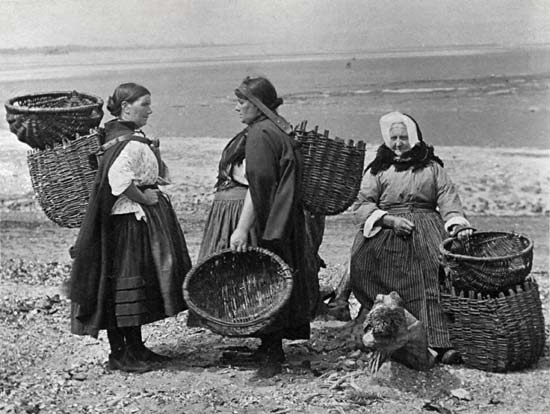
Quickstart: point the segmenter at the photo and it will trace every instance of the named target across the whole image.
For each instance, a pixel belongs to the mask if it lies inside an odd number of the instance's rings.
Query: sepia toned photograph
[[[429,413],[550,413],[549,381],[550,361],[550,4],[543,0],[420,0],[153,0],[0,0],[0,367],[0,413],[173,413],[282,414]]]

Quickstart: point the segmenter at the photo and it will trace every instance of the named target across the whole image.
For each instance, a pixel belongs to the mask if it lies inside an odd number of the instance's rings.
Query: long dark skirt
[[[259,337],[276,332],[280,333],[284,338],[293,339],[309,339],[309,321],[317,299],[318,291],[317,270],[313,276],[311,271],[306,273],[305,266],[301,265],[301,269],[295,271],[294,287],[289,304],[282,309],[273,323],[260,331],[249,336]],[[243,187],[235,187],[228,190],[217,192],[208,217],[199,254],[199,261],[220,250],[229,248],[230,237],[237,225],[243,207],[247,189]],[[290,261],[290,254],[295,255],[294,247],[300,244],[300,264],[310,257],[305,254],[304,239],[300,237],[300,241],[291,240],[285,241],[285,248],[280,251],[273,251],[292,266],[295,265],[296,260]],[[190,311],[188,319],[188,327],[203,326],[199,316]],[[248,244],[252,246],[261,245],[253,228],[249,234]],[[309,261],[317,263],[317,259],[314,255]],[[261,246],[270,248],[273,246]]]
[[[413,211],[391,213],[411,220],[416,226],[410,238],[398,237],[392,229],[383,229],[372,238],[365,238],[361,231],[357,234],[352,248],[350,274],[353,293],[361,304],[370,310],[377,294],[387,294],[394,290],[403,298],[405,308],[423,323],[427,329],[429,345],[433,347],[451,347],[444,314],[439,302],[439,275],[438,246],[445,235],[444,224],[439,214],[435,211],[418,209]]]
[[[118,327],[138,326],[172,316],[186,309],[182,292],[182,286],[185,275],[190,270],[191,264],[184,236],[173,209],[166,196],[159,196],[159,203],[153,206],[143,206],[147,220],[137,220],[133,213],[112,216],[112,255],[110,259],[111,276],[107,280],[107,295],[103,321],[97,329],[106,329]],[[86,321],[82,321],[76,318],[78,311],[78,304],[73,304],[71,319],[73,331],[87,333]]]

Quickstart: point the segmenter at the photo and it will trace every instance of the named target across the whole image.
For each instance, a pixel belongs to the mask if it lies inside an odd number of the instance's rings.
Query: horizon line
[[[106,51],[110,50],[159,49],[198,48],[230,47],[260,45],[265,43],[217,43],[209,42],[207,43],[193,43],[189,44],[185,43],[169,44],[146,44],[124,45],[113,46],[111,45],[94,45],[72,44],[44,46],[27,46],[7,48],[0,48],[0,54],[34,53],[59,54],[81,51]],[[290,51],[286,53],[290,54],[297,53],[301,54],[316,53],[342,53],[365,52],[373,53],[427,50],[456,49],[464,49],[503,48],[542,47],[550,47],[550,42],[535,42],[531,43],[513,43],[508,44],[494,43],[482,43],[476,44],[468,43],[460,44],[426,45],[401,47],[354,49],[343,50],[341,49],[328,50]]]

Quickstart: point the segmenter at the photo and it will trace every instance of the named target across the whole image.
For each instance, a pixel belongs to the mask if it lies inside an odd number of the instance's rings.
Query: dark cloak
[[[70,287],[69,297],[73,303],[74,317],[80,322],[72,324],[73,333],[96,336],[98,330],[104,324],[110,277],[112,277],[111,260],[113,253],[112,245],[113,217],[110,213],[117,197],[112,195],[110,186],[108,182],[108,172],[111,166],[129,141],[122,141],[107,149],[101,158],[93,185],[87,210],[75,245]],[[106,143],[118,137],[132,135],[135,131],[135,124],[114,120],[105,124]],[[155,249],[158,259],[159,264],[172,263],[171,258],[163,257],[167,254],[166,249]],[[176,305],[172,312],[183,310],[183,299],[180,291],[173,301]],[[186,271],[191,265],[186,251],[180,253],[185,256],[182,260]],[[161,235],[162,240],[166,239],[167,235]]]
[[[263,118],[249,126],[246,142],[246,174],[256,217],[255,225],[261,246],[267,248],[280,256],[294,271],[294,287],[288,306],[281,312],[279,320],[271,326],[271,330],[282,329],[284,337],[291,339],[309,338],[309,321],[316,307],[319,290],[317,272],[308,270],[308,264],[316,259],[313,249],[306,240],[304,215],[300,195],[300,186],[302,166],[302,160],[293,140],[268,119]]]

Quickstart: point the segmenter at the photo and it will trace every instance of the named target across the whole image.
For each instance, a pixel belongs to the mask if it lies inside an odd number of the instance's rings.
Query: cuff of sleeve
[[[383,228],[380,226],[375,226],[375,223],[382,217],[388,213],[382,210],[375,210],[368,218],[365,222],[363,229],[363,233],[364,237],[369,238],[373,237]]]
[[[461,216],[455,216],[448,220],[445,224],[445,229],[449,234],[453,226],[457,225],[462,227],[463,226],[471,226],[471,225],[467,219]]]

